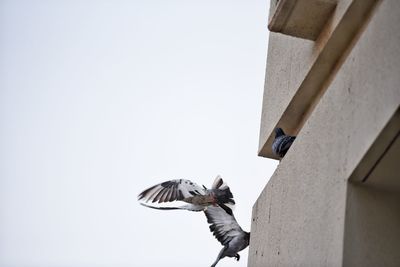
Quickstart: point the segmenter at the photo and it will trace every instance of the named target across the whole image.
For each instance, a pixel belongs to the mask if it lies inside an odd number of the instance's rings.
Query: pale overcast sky
[[[151,185],[171,179],[186,178],[209,187],[218,173],[230,186],[237,203],[235,215],[244,230],[250,231],[252,207],[278,162],[257,156],[259,130],[268,36],[267,24],[268,0],[227,1],[154,0],[132,1],[37,1],[0,0],[0,267],[7,267],[103,267],[107,266],[126,267],[210,267],[222,247],[209,231],[204,214],[184,211],[157,211],[139,206],[137,200],[138,193]],[[243,267],[247,265],[247,248],[238,264],[232,257],[221,260],[218,267]]]

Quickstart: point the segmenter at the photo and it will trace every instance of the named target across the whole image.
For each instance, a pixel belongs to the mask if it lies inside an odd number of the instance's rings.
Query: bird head
[[[282,128],[277,127],[277,128],[274,129],[275,134],[275,138],[279,137],[280,136],[285,135],[285,134]]]

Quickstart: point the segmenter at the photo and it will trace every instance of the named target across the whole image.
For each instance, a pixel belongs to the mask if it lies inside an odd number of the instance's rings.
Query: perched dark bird
[[[275,138],[272,144],[272,150],[278,157],[283,158],[287,152],[294,141],[296,137],[294,136],[285,135],[285,134],[282,128],[275,128]]]
[[[238,262],[241,256],[237,253],[244,249],[249,245],[250,237],[250,232],[244,232],[237,222],[232,212],[230,213],[225,212],[221,207],[217,206],[209,206],[204,212],[207,218],[207,222],[210,223],[210,230],[219,242],[224,246],[218,255],[217,259],[210,267],[215,267],[219,261],[221,259],[225,257],[234,257]]]
[[[138,195],[138,199],[141,205],[151,208],[160,209],[184,209],[194,211],[203,211],[209,206],[218,205],[227,212],[233,213],[227,204],[232,206],[235,204],[232,193],[226,183],[224,183],[221,177],[217,175],[211,189],[207,189],[205,186],[201,187],[189,180],[181,179],[167,181],[148,188]],[[184,202],[184,205],[176,206],[160,206],[159,203],[174,202],[178,201]],[[147,204],[151,201],[151,205]]]

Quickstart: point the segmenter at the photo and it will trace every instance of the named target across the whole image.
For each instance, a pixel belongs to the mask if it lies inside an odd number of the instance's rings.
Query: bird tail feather
[[[221,190],[229,186],[225,183],[220,175],[218,175],[215,179],[212,186],[212,189],[219,189]]]
[[[233,195],[230,190],[229,186],[225,183],[220,175],[218,175],[215,179],[213,185],[212,184],[212,189],[215,193],[218,201],[218,203],[221,207],[221,204],[225,204],[233,208],[233,206],[235,203],[234,198],[233,200]]]

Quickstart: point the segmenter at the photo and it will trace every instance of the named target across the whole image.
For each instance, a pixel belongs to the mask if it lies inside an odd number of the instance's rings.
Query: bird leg
[[[234,256],[237,261],[239,261],[240,260],[240,256],[241,255],[237,254]]]
[[[219,261],[221,259],[225,257],[225,255],[224,254],[227,249],[226,245],[225,247],[221,249],[220,253],[219,253],[217,258],[215,262],[211,265],[211,267],[215,267]]]

